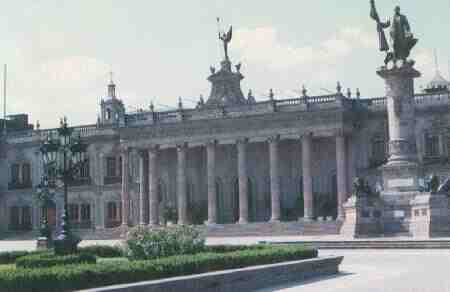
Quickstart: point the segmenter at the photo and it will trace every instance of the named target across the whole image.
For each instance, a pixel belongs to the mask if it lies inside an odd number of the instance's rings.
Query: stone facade
[[[413,184],[417,186],[419,178],[433,173],[443,178],[450,175],[448,156],[450,117],[450,94],[446,90],[421,94],[408,93],[408,101],[396,100],[397,84],[394,80],[387,97],[371,98],[344,96],[339,85],[335,94],[323,96],[309,96],[304,89],[302,96],[294,98],[276,97],[271,91],[270,100],[255,102],[251,95],[247,100],[242,94],[240,83],[243,77],[238,66],[234,73],[228,60],[220,70],[211,74],[212,92],[206,103],[201,98],[196,108],[184,108],[181,99],[177,110],[158,112],[151,106],[149,111],[125,112],[124,102],[116,96],[113,81],[108,86],[108,96],[101,101],[101,114],[96,124],[73,127],[89,144],[88,152],[89,162],[83,170],[82,177],[74,181],[69,188],[69,215],[73,226],[79,228],[106,229],[120,226],[159,225],[169,222],[183,224],[246,224],[250,222],[311,221],[321,218],[343,220],[347,211],[345,203],[350,196],[352,179],[357,175],[366,177],[372,186],[383,181],[390,174],[395,181],[384,182],[386,192],[394,189],[392,183],[402,183],[401,174],[410,167],[415,174]],[[42,159],[39,149],[41,143],[53,130],[32,129],[28,127],[12,130],[1,137],[0,184],[0,227],[5,231],[37,229],[43,214],[34,198],[34,189],[40,182],[42,174]],[[58,226],[62,205],[62,193],[58,189],[55,204],[46,214],[52,224]],[[404,213],[402,224],[409,224],[412,212],[409,208]],[[413,164],[398,168],[394,161],[407,161]],[[388,214],[398,214],[400,210],[383,210]],[[403,117],[407,124],[407,131],[397,131],[404,126]],[[395,196],[396,204],[401,201],[401,196]],[[391,118],[403,113],[398,121]],[[389,168],[381,167],[387,160]],[[417,188],[407,190],[414,193]]]

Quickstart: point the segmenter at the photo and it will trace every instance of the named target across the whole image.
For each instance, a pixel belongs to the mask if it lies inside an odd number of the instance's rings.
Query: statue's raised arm
[[[379,41],[379,50],[383,52],[388,52],[389,50],[389,45],[387,41],[384,29],[389,27],[390,25],[390,21],[385,22],[385,23],[381,22],[375,5],[375,1],[374,0],[370,0],[371,8],[370,15],[373,20],[377,23],[377,30]]]

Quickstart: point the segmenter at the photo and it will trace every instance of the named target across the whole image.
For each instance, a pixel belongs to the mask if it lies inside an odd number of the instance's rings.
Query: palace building
[[[232,224],[245,225],[258,222],[338,222],[345,217],[344,204],[352,193],[352,181],[357,176],[366,177],[372,188],[379,191],[383,183],[382,165],[388,160],[389,129],[387,97],[362,97],[358,89],[354,94],[338,85],[334,94],[311,97],[305,87],[297,97],[278,96],[272,89],[267,100],[257,102],[251,92],[246,97],[241,90],[242,73],[240,64],[233,66],[227,55],[218,69],[212,68],[208,80],[211,84],[211,92],[208,98],[201,97],[195,108],[186,108],[180,98],[177,110],[156,111],[152,105],[147,109],[128,113],[125,109],[126,100],[116,95],[116,86],[112,80],[100,105],[100,116],[95,124],[75,126],[74,131],[80,134],[88,144],[88,160],[70,185],[68,215],[72,227],[82,230],[107,230],[122,226],[147,225],[161,225],[171,222],[181,224],[205,224],[215,226]],[[57,188],[54,201],[44,214],[36,201],[35,188],[40,184],[43,173],[42,157],[39,150],[42,143],[55,129],[42,129],[30,125],[26,114],[10,116],[5,120],[7,132],[1,136],[0,162],[0,227],[4,233],[8,233],[38,229],[41,219],[45,216],[52,225],[59,226],[63,204],[62,191]],[[414,117],[414,137],[419,177],[427,177],[434,174],[444,179],[450,176],[449,145],[450,111],[450,84],[438,73],[423,93],[415,93],[413,97]]]

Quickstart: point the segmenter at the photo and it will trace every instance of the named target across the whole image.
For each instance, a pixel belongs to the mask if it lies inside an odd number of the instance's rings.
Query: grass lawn
[[[16,264],[2,264],[4,265],[0,265],[0,271],[10,270],[14,270],[16,268],[15,265]]]

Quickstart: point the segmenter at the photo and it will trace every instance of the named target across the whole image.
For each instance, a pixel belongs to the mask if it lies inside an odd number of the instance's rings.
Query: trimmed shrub
[[[0,252],[0,264],[10,264],[15,263],[15,262],[17,258],[25,256],[29,254],[31,252],[25,251],[13,251],[11,252]]]
[[[312,258],[317,256],[317,250],[312,249],[301,246],[266,246],[261,248],[222,253],[201,253],[193,255],[185,255],[163,258],[147,261],[135,261],[125,262],[119,265],[112,263],[108,263],[93,265],[85,265],[57,266],[49,268],[35,269],[19,269],[0,272],[0,287],[6,291],[13,292],[38,291],[53,292],[70,291],[119,284],[138,282],[178,276],[202,273],[221,270],[231,269]]]
[[[78,252],[80,253],[94,255],[100,257],[108,258],[123,257],[124,253],[122,249],[118,246],[98,245],[93,245],[91,246],[90,246],[78,248]]]
[[[32,269],[35,268],[45,268],[55,266],[65,265],[82,264],[96,264],[96,258],[94,255],[86,254],[75,254],[71,255],[61,256],[56,255],[51,252],[46,252],[48,253],[34,254],[21,257],[16,260],[16,268]]]
[[[132,229],[129,233],[126,242],[126,246],[125,253],[128,258],[132,260],[146,260],[175,255],[186,254],[193,254],[203,251],[205,246],[205,237],[196,228],[189,226],[178,226],[169,228],[149,230],[148,228],[138,226]]]

